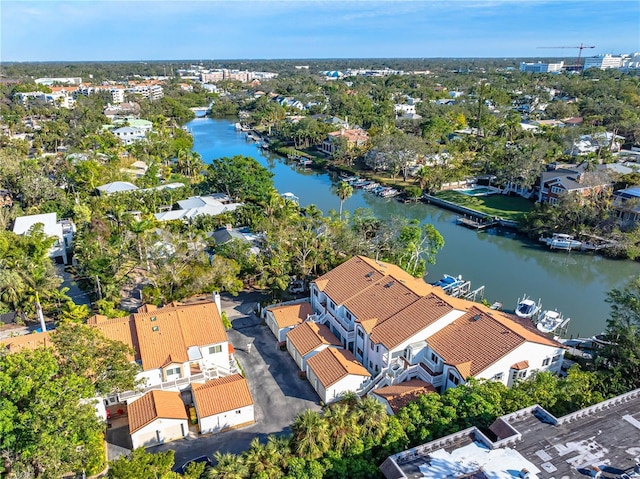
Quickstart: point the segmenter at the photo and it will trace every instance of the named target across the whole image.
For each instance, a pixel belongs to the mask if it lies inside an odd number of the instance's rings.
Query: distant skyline
[[[450,1],[430,0],[347,1],[335,0],[314,1],[300,0],[278,1],[257,0],[129,1],[114,0],[36,1],[1,0],[0,5],[0,61],[96,61],[274,59],[358,58],[511,57],[523,58],[576,57],[579,49],[542,49],[538,47],[593,45],[597,48],[583,50],[583,57],[604,53],[629,53],[640,50],[640,0],[520,0]]]

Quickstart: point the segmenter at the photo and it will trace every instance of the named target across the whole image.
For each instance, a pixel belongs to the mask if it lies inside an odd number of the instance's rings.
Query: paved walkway
[[[268,434],[283,434],[289,432],[289,427],[299,413],[307,409],[320,410],[319,399],[309,383],[299,378],[296,364],[287,352],[278,350],[275,338],[269,329],[254,313],[257,302],[262,299],[259,293],[241,293],[238,297],[222,296],[222,307],[232,322],[233,329],[228,332],[229,338],[236,351],[235,356],[245,373],[254,401],[255,425],[214,435],[203,436],[197,439],[185,439],[150,448],[151,453],[169,450],[175,450],[175,466],[179,467],[189,460],[204,455],[212,458],[215,451],[239,453],[247,449],[252,439],[257,437],[264,442]],[[249,353],[246,346],[252,344]]]

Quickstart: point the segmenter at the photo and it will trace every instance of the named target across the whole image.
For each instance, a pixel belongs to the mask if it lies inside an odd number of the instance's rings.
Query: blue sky
[[[209,59],[440,57],[519,57],[576,56],[577,50],[538,49],[542,46],[576,46],[582,43],[597,46],[584,54],[611,53],[627,53],[640,50],[640,0],[506,0],[466,1],[447,0],[382,1],[302,0],[277,1],[209,0],[177,1],[127,1],[113,0],[35,1],[0,0],[0,61],[154,60]]]

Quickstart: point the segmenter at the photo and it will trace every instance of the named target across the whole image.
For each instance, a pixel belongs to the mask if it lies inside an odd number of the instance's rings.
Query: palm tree
[[[339,216],[341,220],[342,218],[343,204],[345,200],[352,196],[353,192],[353,187],[346,182],[342,181],[335,189],[335,193],[337,194],[340,199],[340,205]]]
[[[348,451],[359,439],[360,433],[356,415],[351,413],[347,404],[342,403],[338,403],[331,406],[325,413],[324,417],[328,424],[330,439],[334,450],[341,453]]]
[[[293,433],[295,453],[299,456],[311,460],[318,459],[328,451],[329,447],[328,425],[326,421],[317,411],[307,410],[297,416],[291,428]]]
[[[214,457],[216,465],[208,469],[204,476],[208,479],[244,479],[249,477],[247,466],[241,456],[228,453],[223,454],[216,450]]]
[[[388,417],[385,406],[380,402],[368,396],[356,404],[355,409],[362,436],[372,439],[377,442],[385,433],[387,429]]]
[[[287,459],[283,457],[278,447],[274,436],[269,436],[267,444],[261,444],[257,436],[251,441],[249,449],[244,453],[245,461],[248,467],[251,478],[258,475],[276,479],[284,476],[283,468]]]

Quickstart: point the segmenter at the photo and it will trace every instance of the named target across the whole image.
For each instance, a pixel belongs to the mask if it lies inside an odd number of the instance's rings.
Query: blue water
[[[616,261],[589,254],[548,251],[536,242],[516,238],[514,234],[495,231],[478,232],[455,225],[456,214],[425,204],[404,204],[392,199],[385,199],[360,190],[355,190],[353,196],[345,201],[344,210],[349,212],[361,207],[371,209],[377,217],[388,219],[392,216],[400,216],[434,224],[445,240],[445,247],[437,254],[437,264],[429,266],[426,281],[435,282],[445,273],[471,280],[473,288],[485,285],[485,298],[490,302],[501,301],[506,309],[513,309],[519,297],[526,294],[536,300],[541,297],[543,309],[556,309],[571,319],[569,333],[582,336],[596,334],[604,329],[609,312],[609,305],[605,303],[606,293],[613,288],[622,288],[630,279],[640,274],[640,264],[628,261]],[[339,209],[340,200],[331,190],[334,180],[326,173],[287,165],[283,159],[263,151],[253,143],[245,140],[245,134],[234,129],[235,120],[216,120],[204,118],[192,120],[187,126],[194,136],[194,149],[200,153],[206,163],[217,157],[240,155],[252,156],[274,173],[274,184],[281,193],[290,192],[299,197],[301,206],[315,204],[324,212]]]

